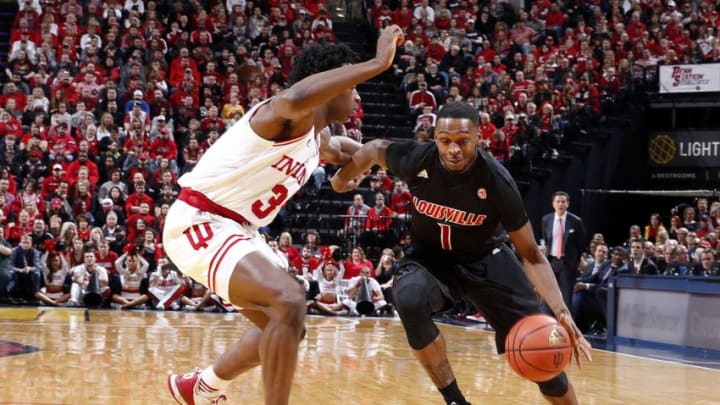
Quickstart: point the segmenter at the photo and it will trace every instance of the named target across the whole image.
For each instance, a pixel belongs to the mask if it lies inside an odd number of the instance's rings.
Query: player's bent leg
[[[571,405],[578,404],[577,398],[572,385],[569,382],[565,373],[564,372],[554,378],[545,382],[538,383],[538,386],[545,399],[552,404],[557,405]]]
[[[408,263],[399,269],[393,287],[393,293],[397,311],[403,324],[409,344],[414,350],[421,350],[436,340],[441,333],[432,320],[433,308],[432,301],[440,302],[440,307],[444,300],[442,293],[436,285],[435,280],[421,267],[413,263]],[[434,308],[438,311],[443,308]],[[431,296],[434,291],[435,297]]]
[[[445,399],[446,403],[466,404],[465,399],[458,387],[451,366],[447,357],[446,346],[444,338],[432,320],[432,314],[446,308],[446,298],[438,282],[425,269],[414,263],[408,263],[399,269],[393,287],[393,293],[395,306],[403,324],[409,344],[421,364]]]
[[[265,392],[265,403],[270,404],[287,404],[297,360],[299,342],[304,334],[305,300],[305,293],[300,285],[281,267],[262,250],[248,254],[238,261],[228,283],[228,294],[231,302],[241,307],[261,310],[268,318],[260,336],[257,348],[262,363]],[[218,360],[216,371],[221,378],[232,378],[239,369],[236,364],[222,361]],[[264,322],[263,318],[256,314],[254,321]],[[240,351],[240,356],[251,356],[242,352],[248,349],[243,347]]]

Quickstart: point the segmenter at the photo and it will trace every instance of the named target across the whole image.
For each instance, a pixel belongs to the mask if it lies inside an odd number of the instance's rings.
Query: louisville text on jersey
[[[460,225],[469,226],[478,226],[482,225],[487,215],[466,212],[466,211],[445,206],[417,198],[418,197],[413,197],[413,203],[417,212],[438,220]]]

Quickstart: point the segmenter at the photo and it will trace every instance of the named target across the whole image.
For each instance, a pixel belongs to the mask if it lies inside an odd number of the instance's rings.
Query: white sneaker
[[[486,322],[485,318],[481,315],[477,314],[472,314],[474,315],[467,315],[465,319],[470,320],[482,323],[486,323]]]
[[[164,312],[165,308],[163,304],[160,303],[155,306],[155,309],[159,310],[163,310]]]

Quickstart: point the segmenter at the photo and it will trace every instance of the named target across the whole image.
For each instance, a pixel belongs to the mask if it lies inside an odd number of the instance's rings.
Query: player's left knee
[[[569,383],[566,375],[563,371],[561,374],[554,378],[548,381],[537,383],[542,394],[552,397],[560,397],[564,396],[567,392],[569,388]]]

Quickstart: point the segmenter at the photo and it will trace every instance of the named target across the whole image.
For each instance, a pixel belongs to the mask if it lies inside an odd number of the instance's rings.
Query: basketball
[[[522,377],[535,382],[547,381],[557,376],[570,363],[572,356],[571,340],[565,328],[552,317],[542,314],[538,314],[523,317],[512,327],[507,336],[505,342],[506,355],[511,368]]]

